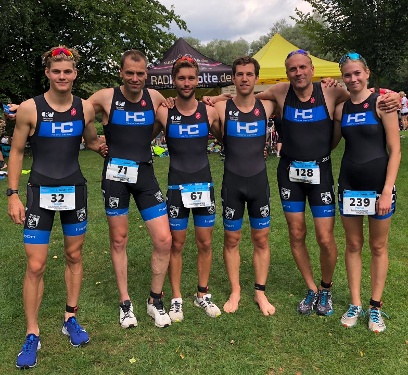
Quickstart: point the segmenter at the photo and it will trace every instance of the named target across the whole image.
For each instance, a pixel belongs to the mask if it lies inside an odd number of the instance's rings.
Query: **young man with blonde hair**
[[[9,187],[6,192],[8,199],[8,214],[15,224],[24,225],[24,243],[27,260],[27,265],[23,288],[24,307],[27,321],[27,336],[22,349],[17,358],[16,366],[23,369],[36,366],[37,360],[37,350],[41,348],[38,314],[44,290],[43,277],[46,265],[50,235],[56,211],[59,211],[64,235],[64,255],[66,260],[65,277],[67,296],[62,332],[70,338],[71,344],[76,347],[89,342],[89,336],[76,319],[76,313],[83,273],[82,260],[82,248],[87,227],[87,194],[86,181],[81,171],[78,159],[80,146],[83,136],[87,147],[103,155],[105,151],[104,145],[98,138],[93,124],[95,111],[90,103],[72,95],[72,87],[77,75],[78,51],[62,46],[57,46],[43,54],[44,69],[50,85],[48,92],[21,103],[18,110],[10,154],[8,175]],[[25,209],[19,198],[19,185],[25,146],[29,140],[33,155],[33,162],[27,188],[27,205]]]

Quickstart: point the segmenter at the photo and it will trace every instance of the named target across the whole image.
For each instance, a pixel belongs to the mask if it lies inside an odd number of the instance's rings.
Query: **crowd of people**
[[[247,206],[250,225],[250,237],[253,244],[254,300],[264,316],[274,315],[275,308],[266,294],[270,257],[270,190],[264,154],[268,120],[274,115],[281,120],[279,163],[277,170],[278,188],[287,225],[293,258],[306,284],[306,293],[297,306],[298,313],[330,316],[334,310],[331,290],[338,253],[334,237],[335,195],[330,153],[343,135],[346,143],[339,178],[339,206],[346,238],[346,263],[351,299],[350,307],[341,319],[343,326],[353,327],[364,312],[360,295],[363,215],[369,215],[372,283],[371,299],[368,304],[369,329],[377,333],[385,330],[381,302],[388,267],[387,242],[391,218],[395,208],[395,184],[400,158],[397,108],[399,101],[399,94],[382,97],[367,90],[367,82],[370,74],[365,58],[355,53],[348,53],[341,58],[339,66],[348,91],[338,86],[312,82],[314,69],[309,52],[297,49],[286,56],[285,65],[289,82],[278,83],[259,95],[254,93],[261,66],[254,58],[247,56],[237,58],[232,65],[232,75],[237,94],[232,98],[204,98],[204,104],[195,98],[199,70],[197,62],[189,55],[179,56],[172,66],[172,78],[177,94],[172,106],[158,91],[144,88],[147,75],[147,59],[139,50],[129,50],[122,55],[120,68],[121,86],[99,90],[86,101],[72,95],[72,87],[77,74],[78,52],[74,49],[58,45],[42,55],[50,87],[47,92],[22,103],[18,108],[9,161],[8,213],[13,222],[24,226],[24,245],[27,258],[27,268],[23,286],[24,307],[27,321],[26,339],[15,363],[18,368],[31,368],[37,364],[37,351],[41,347],[38,314],[44,289],[43,279],[51,230],[56,210],[60,212],[64,237],[66,266],[65,277],[67,296],[62,331],[75,347],[89,342],[89,335],[76,319],[82,276],[82,248],[87,227],[87,188],[78,161],[79,146],[83,137],[87,147],[104,157],[101,186],[109,230],[111,256],[119,294],[119,323],[124,329],[139,325],[128,287],[128,212],[132,196],[145,223],[152,241],[151,286],[146,302],[147,313],[158,327],[163,328],[184,320],[181,285],[182,261],[190,211],[192,212],[197,250],[197,290],[193,304],[214,319],[222,313],[209,291],[212,256],[212,238],[217,200],[211,175],[207,151],[209,131],[222,144],[225,157],[221,196],[224,237],[223,255],[231,293],[223,306],[224,313],[235,313],[239,307],[241,295],[240,268],[240,245],[244,213]],[[155,179],[150,144],[160,132],[165,136],[170,158],[167,200]],[[306,197],[311,208],[317,243],[320,249],[320,273],[316,283],[306,243]],[[19,198],[19,184],[26,141],[32,146],[33,162],[27,188],[26,209]],[[172,292],[169,312],[165,309],[162,290],[168,273]],[[101,113],[106,142],[97,136],[93,123],[95,113]]]

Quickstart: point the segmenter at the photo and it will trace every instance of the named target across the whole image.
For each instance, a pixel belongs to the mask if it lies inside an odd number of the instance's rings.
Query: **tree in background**
[[[162,52],[169,48],[176,39],[175,35],[169,32],[170,23],[174,21],[181,30],[187,30],[185,22],[174,12],[174,6],[169,9],[155,0],[125,0],[121,1],[103,0],[66,0],[62,2],[58,0],[0,0],[0,51],[0,65],[2,69],[0,84],[3,96],[17,102],[44,92],[46,87],[40,55],[52,46],[63,44],[76,48],[82,56],[79,66],[80,72],[75,88],[75,93],[86,98],[98,88],[110,86],[117,81],[120,55],[127,49],[135,48],[144,52],[151,61],[162,56]]]
[[[239,56],[247,55],[250,51],[250,47],[249,43],[245,40],[241,38],[236,41],[222,40],[214,39],[216,40],[211,41],[206,44],[202,44],[202,42],[195,38],[186,36],[188,37],[182,37],[187,43],[198,51],[202,54],[214,60],[227,64],[231,65],[234,60]]]
[[[249,43],[241,38],[235,41],[223,40],[218,40],[216,39],[207,43],[203,50],[203,54],[217,61],[222,62],[226,64],[232,65],[233,61],[239,56],[243,56],[249,54]]]
[[[330,52],[339,57],[349,51],[356,51],[366,58],[372,73],[372,81],[376,87],[387,85],[408,54],[407,50],[408,0],[305,0],[312,6],[313,12],[304,13],[296,9],[296,20],[310,38],[314,40],[321,51]]]

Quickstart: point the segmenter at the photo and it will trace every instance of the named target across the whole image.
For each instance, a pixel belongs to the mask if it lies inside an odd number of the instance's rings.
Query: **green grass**
[[[51,239],[47,269],[45,275],[45,291],[39,317],[43,346],[38,355],[38,366],[31,372],[37,374],[254,374],[345,374],[352,373],[393,374],[406,374],[408,370],[408,318],[406,313],[408,256],[406,251],[408,206],[407,138],[402,140],[403,158],[397,183],[398,194],[397,211],[393,219],[389,243],[390,266],[384,298],[384,311],[391,316],[384,334],[376,335],[369,331],[364,320],[355,328],[348,330],[341,326],[339,319],[348,306],[349,298],[344,261],[344,236],[340,221],[336,221],[336,237],[339,253],[333,288],[335,312],[331,317],[301,316],[294,309],[305,292],[305,285],[291,256],[286,225],[278,197],[275,171],[278,159],[270,157],[267,161],[272,197],[270,246],[272,254],[267,293],[278,312],[272,317],[263,317],[253,302],[253,282],[252,251],[247,217],[244,221],[241,249],[242,261],[241,271],[242,297],[239,310],[234,314],[224,314],[213,320],[193,306],[192,299],[197,284],[196,269],[196,250],[191,229],[185,249],[182,288],[184,298],[185,321],[165,329],[156,328],[144,308],[150,285],[150,267],[151,245],[147,231],[136,208],[132,205],[130,214],[129,267],[129,288],[139,323],[136,329],[124,330],[118,325],[118,294],[109,252],[108,228],[103,208],[100,188],[101,158],[90,151],[80,152],[81,164],[89,185],[89,226],[84,247],[84,274],[78,318],[91,335],[91,341],[86,347],[74,349],[60,332],[65,301],[63,246],[60,224],[56,221]],[[7,202],[3,192],[0,197],[3,214],[0,220],[1,235],[0,312],[0,374],[9,374],[15,372],[15,358],[21,347],[25,333],[25,320],[22,298],[22,281],[25,270],[25,256],[22,241],[22,228],[11,223],[6,214]],[[222,258],[223,233],[219,198],[223,168],[219,155],[209,155],[215,186],[218,212],[213,241],[213,264],[210,285],[214,301],[221,307],[229,295],[229,285]],[[309,235],[307,240],[314,268],[316,281],[319,281],[318,250],[315,242],[311,216],[309,210],[307,214]],[[362,295],[364,303],[370,298],[369,251],[365,244]],[[166,189],[168,158],[155,158],[155,171],[162,189]],[[343,145],[333,153],[334,173],[336,181]],[[167,279],[164,288],[167,307],[172,294]],[[7,179],[0,181],[1,193],[7,188]],[[23,192],[27,176],[22,175],[20,188]],[[31,162],[27,156],[24,161],[24,168],[29,169]]]

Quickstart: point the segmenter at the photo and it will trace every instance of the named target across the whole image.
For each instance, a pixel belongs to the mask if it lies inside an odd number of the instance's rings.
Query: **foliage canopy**
[[[377,87],[380,83],[380,77],[388,80],[402,63],[407,55],[407,37],[406,33],[408,20],[408,0],[305,0],[313,7],[313,12],[303,12],[297,9],[295,19],[299,25],[303,26],[304,31],[315,41],[320,49],[325,52],[331,52],[340,56],[349,51],[356,51],[365,57],[373,74],[374,83]]]
[[[125,0],[121,1],[107,0],[66,0],[62,2],[58,0],[0,0],[0,27],[2,31],[0,35],[0,65],[2,69],[0,84],[3,92],[2,96],[17,102],[44,92],[47,84],[44,74],[40,56],[51,47],[62,44],[76,48],[82,56],[79,66],[80,72],[76,86],[76,94],[86,97],[98,88],[109,86],[116,82],[118,74],[118,60],[124,51],[133,48],[143,51],[151,61],[159,57],[176,39],[175,35],[168,31],[172,21],[181,29],[186,30],[186,24],[174,11],[173,7],[168,9],[156,0]]]

